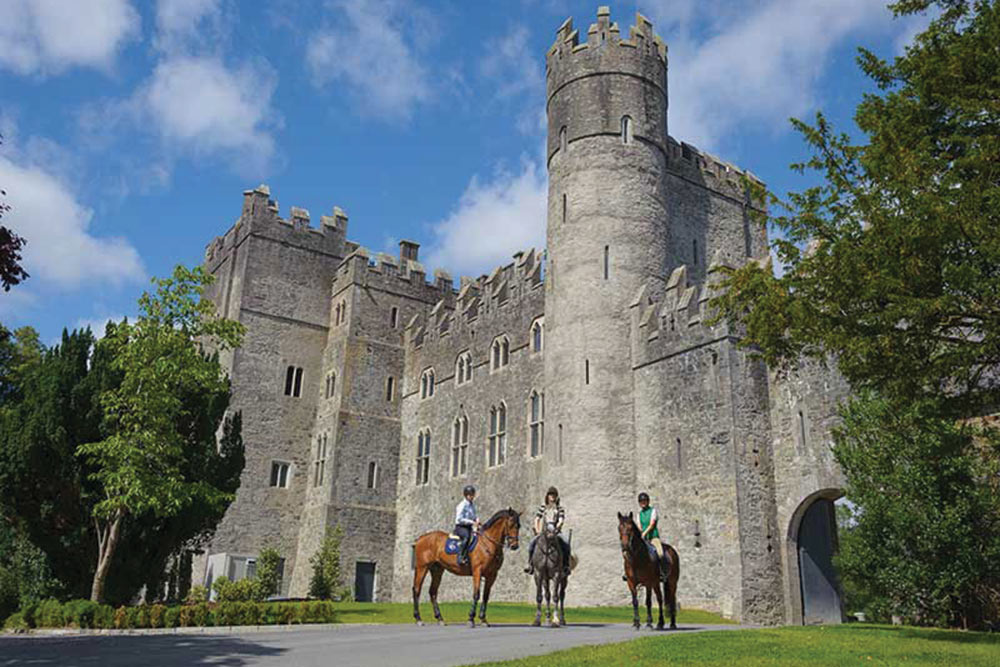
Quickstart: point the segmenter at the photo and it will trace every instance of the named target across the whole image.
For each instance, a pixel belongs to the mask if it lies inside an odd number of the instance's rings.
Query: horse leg
[[[421,592],[424,579],[427,573],[427,566],[418,561],[415,570],[413,588],[413,615],[418,625],[423,625],[420,614],[419,605],[419,599]]]
[[[663,605],[663,596],[661,591],[660,582],[658,581],[655,588],[655,592],[658,604],[659,612],[659,618],[657,626],[657,630],[663,630],[664,626]]]
[[[559,599],[559,603],[561,620],[563,625],[566,626],[566,618],[565,614],[564,605],[566,589],[568,582],[568,577],[564,576],[561,581]]]
[[[481,579],[481,571],[478,569],[474,569],[472,574],[473,582],[473,597],[469,614],[469,627],[475,627],[475,618],[480,595]]]
[[[560,612],[560,593],[562,586],[562,572],[560,568],[553,582],[553,595],[554,599],[553,604],[553,627],[560,627],[563,623],[564,620]]]
[[[665,584],[665,592],[669,606],[670,620],[670,629],[676,629],[676,611],[677,607],[676,592],[676,588],[677,582],[676,578],[668,577],[668,580]]]
[[[541,622],[541,605],[543,596],[542,591],[542,575],[536,568],[534,576],[536,585],[536,599],[537,603],[535,620],[532,625],[536,627],[540,626]]]
[[[637,585],[632,581],[630,579],[628,583],[631,594],[633,610],[633,626],[637,631],[640,627],[640,620],[638,608]]]
[[[551,576],[546,568],[546,575],[544,579],[544,589],[546,601],[546,621],[551,627],[552,623],[551,594]]]
[[[646,583],[646,602],[647,618],[646,627],[652,629],[651,601],[652,595],[651,587]]]
[[[482,603],[480,611],[480,620],[483,625],[490,627],[486,617],[487,611],[487,607],[490,595],[491,589],[496,577],[496,573],[485,578]]]
[[[439,608],[437,596],[444,569],[441,565],[437,563],[429,569],[432,577],[429,592],[431,601],[433,606],[434,616],[439,625],[445,625]]]

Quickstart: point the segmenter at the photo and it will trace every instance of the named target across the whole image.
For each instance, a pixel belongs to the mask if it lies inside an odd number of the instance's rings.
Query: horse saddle
[[[445,553],[450,554],[455,554],[459,553],[461,541],[460,537],[454,534],[450,534],[446,540],[445,547]],[[471,553],[474,549],[478,541],[478,534],[474,533],[469,540],[468,553]]]

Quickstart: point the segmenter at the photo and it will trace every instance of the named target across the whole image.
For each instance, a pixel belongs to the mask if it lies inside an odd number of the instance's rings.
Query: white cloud
[[[212,32],[217,39],[222,31],[220,23],[222,16],[221,0],[159,0],[156,10],[156,18],[157,32],[155,42],[160,49],[167,52],[194,51],[209,43],[214,43],[218,39],[206,40],[204,32]]]
[[[456,207],[447,218],[432,225],[433,237],[427,257],[428,268],[445,268],[455,275],[480,275],[498,265],[509,263],[514,252],[532,247],[544,249],[547,206],[547,177],[543,164],[525,157],[518,172],[499,171],[490,182],[482,183],[476,176],[471,180]]]
[[[785,130],[789,116],[802,116],[815,106],[819,96],[818,83],[833,51],[847,37],[857,38],[866,33],[898,30],[881,0],[844,0],[834,3],[823,0],[770,0],[734,11],[731,3],[710,2],[708,6],[688,0],[657,0],[644,3],[655,27],[669,44],[670,70],[670,131],[673,136],[709,148],[716,148],[719,142],[738,128],[756,124]]]
[[[312,34],[307,45],[306,60],[314,81],[319,86],[341,81],[351,94],[361,111],[386,120],[407,120],[416,106],[431,99],[431,84],[426,68],[419,58],[416,44],[404,34],[421,32],[420,12],[395,0],[335,0],[329,3],[333,22]]]
[[[544,132],[547,125],[545,111],[545,77],[543,67],[544,62],[535,51],[530,41],[530,33],[526,27],[518,26],[507,31],[499,38],[488,43],[479,65],[480,74],[487,80],[496,98],[500,100],[515,101],[522,106],[515,119],[515,126],[521,134],[536,135]]]
[[[140,16],[127,0],[7,0],[3,3],[2,18],[0,22],[0,65],[19,74],[44,74],[57,73],[74,66],[87,67],[109,70],[123,45],[140,34]]]
[[[12,207],[2,220],[27,241],[23,249],[23,266],[31,276],[26,286],[47,285],[66,290],[75,290],[88,283],[119,283],[143,279],[144,271],[138,252],[126,239],[115,237],[98,237],[88,231],[94,212],[78,202],[69,188],[51,174],[34,165],[17,163],[0,156],[0,181],[7,192],[6,202]]]
[[[142,118],[150,120],[169,150],[198,156],[219,155],[229,159],[242,171],[254,173],[264,169],[274,154],[274,142],[271,132],[279,120],[270,106],[277,79],[269,67],[245,65],[232,70],[214,56],[199,57],[175,56],[165,59],[157,65],[150,80],[130,102]]]
[[[120,314],[116,314],[102,317],[86,318],[79,318],[72,329],[83,329],[89,327],[97,340],[104,337],[106,329],[107,323],[120,323],[127,316]]]

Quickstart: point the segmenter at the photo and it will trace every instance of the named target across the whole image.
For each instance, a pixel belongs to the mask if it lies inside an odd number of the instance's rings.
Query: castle
[[[428,275],[414,242],[401,241],[398,256],[370,252],[347,239],[348,216],[338,208],[311,227],[309,212],[295,206],[284,220],[266,185],[246,192],[237,223],[206,247],[205,266],[217,279],[209,291],[221,314],[247,326],[244,344],[222,360],[232,379],[234,409],[242,410],[246,460],[241,487],[205,554],[194,564],[196,582],[251,574],[261,547],[276,546],[283,559],[283,594],[304,596],[312,573],[309,563],[328,525],[343,528],[342,566],[359,599],[409,601],[412,582],[411,544],[424,531],[450,528],[463,485],[476,484],[481,515],[509,506],[532,512],[550,484],[560,488],[580,565],[569,582],[571,605],[625,603],[616,513],[635,508],[637,491],[647,490],[660,510],[660,533],[680,552],[680,605],[716,610],[744,622],[765,624],[840,621],[840,599],[829,558],[836,541],[832,504],[843,483],[828,448],[835,404],[847,390],[839,376],[814,363],[780,374],[737,345],[740,331],[708,320],[721,266],[768,260],[767,232],[751,220],[753,202],[743,180],[754,176],[668,135],[667,48],[641,14],[625,36],[604,6],[584,35],[567,19],[546,55],[549,189],[546,250],[527,249],[487,275],[455,281],[442,269]],[[493,599],[534,599],[534,583],[522,573],[527,549],[508,553]],[[442,598],[468,599],[470,581],[446,576]]]

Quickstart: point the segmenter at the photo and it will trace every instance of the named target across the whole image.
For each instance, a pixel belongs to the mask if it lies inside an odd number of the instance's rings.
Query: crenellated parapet
[[[662,150],[666,137],[666,85],[667,47],[654,31],[651,22],[638,12],[627,38],[623,38],[617,23],[611,21],[609,7],[603,6],[598,9],[597,20],[582,37],[568,18],[557,31],[555,42],[547,53],[547,106],[549,125],[547,156],[550,160],[555,153],[578,139],[603,135],[621,135],[624,116],[630,118],[629,137],[654,144]]]
[[[280,216],[277,200],[272,199],[269,186],[262,184],[253,189],[245,191],[241,215],[230,229],[222,237],[217,237],[206,246],[205,263],[209,270],[213,271],[235,247],[251,234],[280,243],[302,248],[338,258],[344,254],[347,230],[348,216],[340,207],[334,207],[332,215],[320,215],[320,227],[311,227],[309,210],[300,207],[292,206],[287,219]]]
[[[396,294],[428,303],[434,303],[440,300],[454,298],[453,280],[447,272],[438,269],[430,278],[423,264],[414,259],[398,258],[386,253],[374,253],[362,246],[357,246],[343,260],[337,270],[333,281],[331,294],[335,296],[353,285],[378,289],[391,294]]]
[[[752,183],[764,187],[764,182],[751,172],[685,142],[678,142],[673,136],[668,136],[666,147],[668,162],[668,172],[673,175],[698,184],[710,190],[731,198],[751,203],[744,178]],[[755,200],[754,207],[763,208],[763,203]]]
[[[422,347],[427,340],[440,341],[455,333],[464,334],[474,327],[490,331],[510,311],[519,309],[530,301],[533,308],[537,309],[537,303],[543,303],[544,255],[533,248],[515,253],[513,263],[496,267],[491,273],[475,278],[462,276],[460,289],[452,298],[439,300],[425,317],[416,316],[407,325],[406,337],[409,348]]]
[[[709,267],[706,280],[700,283],[690,280],[691,272],[687,265],[675,267],[666,282],[651,282],[641,287],[631,303],[633,366],[638,367],[722,340],[739,338],[742,334],[724,319],[711,323],[717,312],[710,302],[722,293],[723,269],[730,266],[729,260],[718,253]]]

